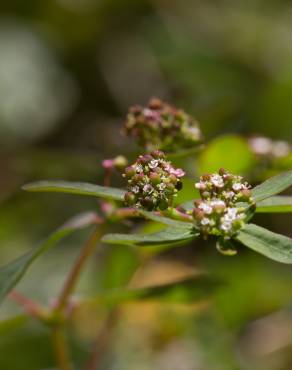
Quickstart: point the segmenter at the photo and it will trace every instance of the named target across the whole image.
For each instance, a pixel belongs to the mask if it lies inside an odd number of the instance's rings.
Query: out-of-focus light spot
[[[277,158],[288,156],[291,152],[291,146],[288,142],[280,140],[278,141],[274,141],[266,137],[253,137],[248,140],[248,143],[251,149],[256,155],[264,156],[279,157]]]
[[[0,25],[0,43],[1,47],[0,60],[0,140],[2,147],[16,143],[23,143],[37,139],[49,133],[55,126],[71,112],[76,102],[77,94],[77,89],[70,75],[60,65],[50,50],[37,35],[25,27],[15,23],[5,22]]]

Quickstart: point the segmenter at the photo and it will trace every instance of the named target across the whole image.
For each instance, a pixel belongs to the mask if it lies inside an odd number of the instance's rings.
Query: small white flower
[[[200,209],[205,213],[207,214],[211,214],[213,210],[211,206],[207,203],[204,202],[202,203],[197,207]]]
[[[195,188],[199,189],[200,190],[204,190],[206,187],[206,183],[201,181],[196,183],[195,184]]]
[[[236,183],[232,185],[232,189],[235,191],[239,191],[243,189],[243,184],[239,183]]]
[[[217,174],[213,174],[211,177],[211,183],[215,186],[220,188],[224,186],[224,182],[222,176],[221,176]]]
[[[137,164],[135,167],[136,172],[141,173],[143,172],[143,166],[141,164]]]
[[[226,206],[225,202],[219,199],[215,199],[211,201],[210,204],[212,207],[217,206],[224,207]]]
[[[194,140],[198,140],[200,138],[201,134],[201,133],[198,127],[189,127],[182,130],[188,137],[189,137]]]
[[[222,193],[225,198],[228,199],[232,199],[234,197],[235,193],[233,191],[229,191],[225,192],[225,191]]]
[[[210,224],[210,220],[207,218],[203,218],[201,221],[201,225],[206,226]]]
[[[133,186],[131,189],[133,193],[137,194],[138,192],[139,194],[139,190],[140,190],[138,186]]]
[[[157,188],[161,191],[162,191],[166,188],[166,184],[165,183],[162,183],[158,184]]]
[[[227,211],[226,215],[224,217],[229,220],[232,221],[236,218],[238,211],[239,210],[235,207],[231,208],[228,208]]]
[[[155,160],[151,160],[149,164],[148,163],[149,168],[153,169],[158,167],[159,163],[159,161],[154,159]]]
[[[144,192],[150,194],[152,193],[154,189],[153,188],[150,184],[146,184],[145,186],[144,184],[143,190]]]
[[[232,224],[229,222],[225,221],[221,224],[220,228],[222,228],[220,229],[226,232],[229,232],[232,228]]]

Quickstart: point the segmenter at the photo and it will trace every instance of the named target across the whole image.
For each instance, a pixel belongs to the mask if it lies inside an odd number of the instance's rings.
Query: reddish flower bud
[[[136,173],[136,172],[133,166],[130,166],[126,168],[124,174],[127,179],[129,179],[135,175]]]
[[[124,199],[127,204],[130,205],[134,205],[136,202],[136,198],[135,194],[131,192],[126,192],[128,193],[125,193]]]

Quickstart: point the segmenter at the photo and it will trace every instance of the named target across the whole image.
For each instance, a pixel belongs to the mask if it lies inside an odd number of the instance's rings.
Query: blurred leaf
[[[197,154],[203,147],[203,145],[198,145],[191,148],[186,149],[178,151],[174,153],[167,153],[167,158],[172,161],[186,157],[188,157]]]
[[[195,183],[194,179],[187,178],[183,178],[182,180],[183,186],[182,190],[177,193],[177,197],[175,199],[175,205],[178,205],[187,201],[200,197],[198,189],[195,188]],[[179,166],[184,167],[184,163]]]
[[[194,201],[193,200],[185,202],[180,205],[182,207],[187,211],[192,211],[194,207]]]
[[[288,171],[273,177],[267,180],[261,184],[252,189],[252,196],[256,203],[262,200],[263,200],[281,192],[288,188],[292,185],[292,171]]]
[[[62,181],[38,181],[40,182],[31,183],[23,186],[22,189],[27,191],[34,192],[51,192],[68,193],[72,194],[93,196],[112,200],[123,201],[125,192],[124,190],[87,183],[76,182]]]
[[[156,233],[144,234],[107,234],[102,238],[102,242],[113,244],[121,244],[141,246],[164,245],[172,245],[181,242],[191,240],[197,237],[199,234],[195,231],[193,227],[185,228],[178,228],[170,227]]]
[[[257,204],[256,212],[259,213],[279,213],[292,212],[292,196],[274,196],[263,200],[258,203]]]
[[[148,287],[129,290],[119,289],[107,293],[90,301],[90,302],[99,304],[102,303],[109,303],[114,304],[133,301],[156,300],[177,303],[193,303],[200,299],[206,298],[216,291],[216,289],[223,284],[207,275],[202,275],[200,276],[192,276],[174,282]]]
[[[14,316],[4,320],[0,321],[0,334],[6,334],[4,333],[15,329],[17,329],[23,325],[28,321],[29,317],[27,315],[19,314],[21,315]]]
[[[21,279],[35,259],[52,247],[60,240],[75,231],[89,226],[96,222],[96,213],[86,213],[77,216],[73,218],[66,223],[41,244],[36,248],[16,259],[4,266],[0,268],[0,303],[5,297]]]
[[[99,258],[99,263],[97,267],[98,275],[98,279],[94,279],[93,283],[95,288],[97,288],[96,294],[99,294],[100,291],[107,291],[125,286],[131,278],[139,266],[141,261],[140,261],[137,249],[130,246],[125,246],[121,249],[119,245],[114,245],[110,248],[106,248],[104,258]]]
[[[292,262],[292,239],[282,235],[274,233],[266,229],[256,225],[252,224],[247,224],[239,233],[236,238],[236,239],[249,248],[274,260],[282,263],[291,264]]]
[[[139,210],[139,213],[147,219],[154,221],[159,222],[165,225],[172,226],[176,228],[185,228],[189,229],[190,227],[190,222],[187,222],[176,220],[169,218],[165,217],[154,212],[145,211],[143,210]]]
[[[209,143],[199,157],[198,165],[199,167],[200,173],[208,173],[218,171],[218,169],[222,167],[233,173],[240,174],[248,171],[254,163],[254,157],[246,141],[242,137],[235,135],[225,135],[215,139]]]

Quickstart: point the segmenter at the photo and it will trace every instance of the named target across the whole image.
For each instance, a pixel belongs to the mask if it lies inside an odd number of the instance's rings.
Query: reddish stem
[[[15,290],[13,290],[9,295],[8,297],[19,305],[23,307],[24,311],[29,315],[35,318],[42,320],[42,321],[46,319],[47,315],[45,310],[41,305],[34,301],[30,299],[21,293]]]

